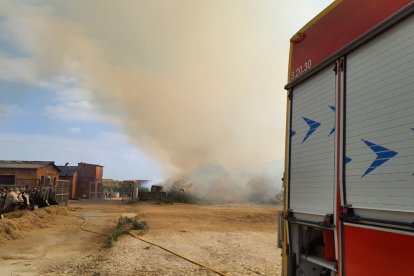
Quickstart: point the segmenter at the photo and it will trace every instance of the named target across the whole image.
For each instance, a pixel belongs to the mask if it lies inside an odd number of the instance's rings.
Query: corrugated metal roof
[[[78,166],[58,166],[61,172],[60,175],[62,177],[68,177],[72,176],[77,172]]]
[[[0,168],[15,169],[36,169],[51,165],[55,165],[53,161],[24,161],[0,160]]]
[[[80,166],[81,165],[86,165],[100,167],[104,167],[104,166],[96,164],[93,164],[81,162],[77,164]]]

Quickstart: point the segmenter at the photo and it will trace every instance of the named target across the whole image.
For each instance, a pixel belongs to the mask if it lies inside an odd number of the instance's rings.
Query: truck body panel
[[[367,1],[345,0],[335,2],[291,38],[291,45],[288,83],[285,87],[288,91],[286,150],[284,185],[285,196],[283,230],[283,275],[409,275],[414,271],[410,262],[414,256],[414,137],[414,1],[399,0],[393,1]]]
[[[407,0],[366,0],[362,1],[354,0],[342,0],[336,1],[300,30],[292,37],[291,41],[294,46],[292,48],[289,75],[289,82],[299,77],[311,68],[316,67],[326,59],[357,39],[413,1]],[[311,67],[307,65],[311,60]]]
[[[414,257],[413,249],[414,245],[414,234],[400,233],[396,231],[384,231],[384,229],[372,227],[364,227],[352,225],[345,225],[345,233],[344,240],[345,254],[344,258],[346,275],[374,275],[378,276],[401,275],[413,275],[412,261]]]

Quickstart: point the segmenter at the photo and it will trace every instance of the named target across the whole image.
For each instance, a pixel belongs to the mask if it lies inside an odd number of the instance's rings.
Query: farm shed
[[[53,161],[20,161],[0,160],[0,185],[22,185],[33,186],[41,184],[42,185],[55,185],[59,179],[60,170]]]

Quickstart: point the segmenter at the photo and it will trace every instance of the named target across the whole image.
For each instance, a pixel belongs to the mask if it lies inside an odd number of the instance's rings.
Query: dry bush
[[[114,231],[109,235],[107,239],[107,243],[108,247],[112,246],[114,242],[118,240],[120,236],[127,234],[132,230],[139,230],[139,233],[142,234],[146,232],[149,228],[149,227],[146,221],[140,221],[137,216],[132,218],[130,217],[126,217],[122,216],[118,218],[118,220],[117,225]]]

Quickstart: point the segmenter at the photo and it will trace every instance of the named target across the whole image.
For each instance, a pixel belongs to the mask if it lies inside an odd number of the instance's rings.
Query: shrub
[[[148,223],[145,221],[140,221],[137,216],[132,218],[130,217],[126,217],[122,216],[118,218],[118,220],[117,225],[115,229],[107,238],[108,247],[110,247],[118,240],[120,236],[127,234],[132,230],[139,230],[139,234],[144,234],[149,228]]]

